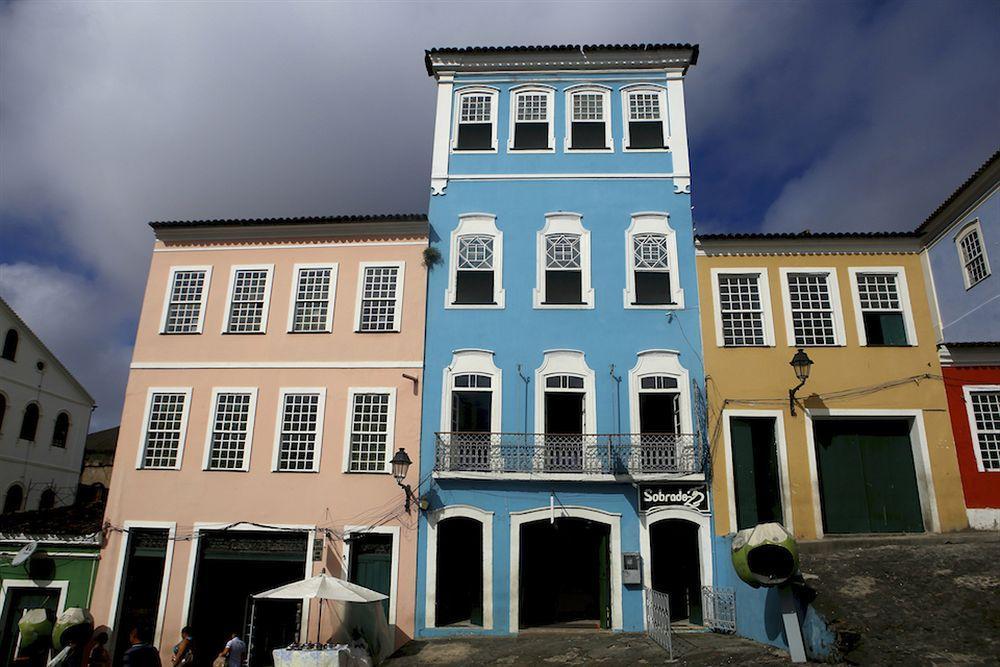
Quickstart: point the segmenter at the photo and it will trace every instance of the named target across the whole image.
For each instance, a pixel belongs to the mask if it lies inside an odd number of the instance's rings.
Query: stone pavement
[[[413,641],[402,648],[386,663],[389,667],[407,667],[421,665],[502,665],[515,667],[533,665],[585,665],[598,664],[612,666],[665,664],[669,654],[644,635],[615,633],[593,630],[546,630],[526,630],[515,637],[467,637]],[[789,664],[787,654],[763,645],[733,636],[705,632],[674,635],[674,655],[679,665],[702,665]]]

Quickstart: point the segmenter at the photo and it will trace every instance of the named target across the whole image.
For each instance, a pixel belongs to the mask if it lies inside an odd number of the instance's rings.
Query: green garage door
[[[911,424],[906,420],[817,420],[814,427],[819,483],[825,533],[920,532],[924,531],[909,433]]]

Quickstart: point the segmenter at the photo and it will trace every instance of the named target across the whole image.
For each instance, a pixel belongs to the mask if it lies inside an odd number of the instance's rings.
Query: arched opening
[[[0,392],[0,433],[2,433],[3,424],[7,406],[7,400],[5,396]]]
[[[45,489],[40,496],[38,507],[39,510],[47,510],[51,509],[55,506],[56,496],[55,492],[51,489]]]
[[[68,434],[70,423],[69,415],[65,412],[60,412],[56,418],[53,434],[52,442],[52,446],[64,448],[67,446]]]
[[[6,334],[3,345],[2,352],[0,356],[4,359],[11,361],[15,361],[16,354],[19,340],[19,335],[15,329],[10,329]]]
[[[687,621],[693,624],[703,623],[701,599],[701,558],[699,542],[699,524],[684,519],[668,518],[653,523],[649,529],[650,553],[650,584],[652,589],[668,595],[672,622]]]
[[[537,520],[520,526],[519,627],[556,625],[585,628],[610,628],[612,623],[610,552],[611,525],[583,518],[561,517],[554,520]]]
[[[439,521],[436,528],[437,538],[437,571],[435,599],[435,623],[436,627],[451,626],[483,626],[483,524],[476,519],[458,516]]]
[[[25,408],[23,416],[19,435],[19,439],[35,442],[40,414],[39,408],[36,403],[29,403]]]
[[[24,490],[19,484],[15,484],[7,489],[4,501],[2,513],[7,514],[13,513],[20,510],[23,502]]]

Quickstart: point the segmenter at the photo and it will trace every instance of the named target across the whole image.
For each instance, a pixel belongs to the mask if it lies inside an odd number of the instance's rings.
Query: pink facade
[[[138,616],[155,626],[155,642],[166,659],[184,624],[205,625],[203,652],[214,658],[220,629],[245,627],[242,597],[273,585],[262,555],[286,537],[296,545],[273,553],[286,580],[325,571],[347,579],[354,562],[391,583],[388,617],[396,629],[397,646],[413,636],[416,519],[403,511],[403,493],[389,473],[388,461],[400,446],[417,462],[426,280],[422,252],[427,244],[427,221],[409,216],[362,221],[330,219],[235,226],[204,223],[159,226],[138,328],[106,516],[109,528],[92,604],[95,618],[122,632]],[[143,530],[167,537],[165,547],[127,543]],[[315,639],[316,607],[303,612],[297,628]],[[158,594],[146,583],[129,592],[129,581],[154,578],[158,567],[164,571]],[[241,554],[225,552],[240,535],[260,537]],[[238,402],[241,420],[222,425],[229,399]],[[347,552],[372,542],[371,560],[350,559]],[[348,532],[381,535],[344,541]],[[417,488],[416,464],[405,481]],[[212,547],[206,535],[216,535],[220,546]],[[327,613],[323,634],[333,629]],[[180,407],[169,413],[171,396]],[[314,331],[292,332],[297,325]]]

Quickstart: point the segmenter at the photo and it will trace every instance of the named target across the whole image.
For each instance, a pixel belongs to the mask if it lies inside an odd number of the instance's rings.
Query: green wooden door
[[[603,629],[610,629],[611,625],[610,590],[609,551],[609,536],[607,532],[602,532],[599,541],[599,586],[598,597],[600,616],[600,627]]]
[[[731,418],[730,424],[737,526],[740,530],[766,522],[783,522],[779,473],[774,418]]]
[[[924,530],[909,433],[910,423],[904,420],[822,420],[816,422],[814,429],[824,530],[829,533],[920,532]]]
[[[391,588],[392,552],[392,535],[368,534],[356,539],[352,547],[353,552],[352,556],[351,581],[362,586],[389,596]],[[384,612],[388,620],[389,598],[381,601]]]

